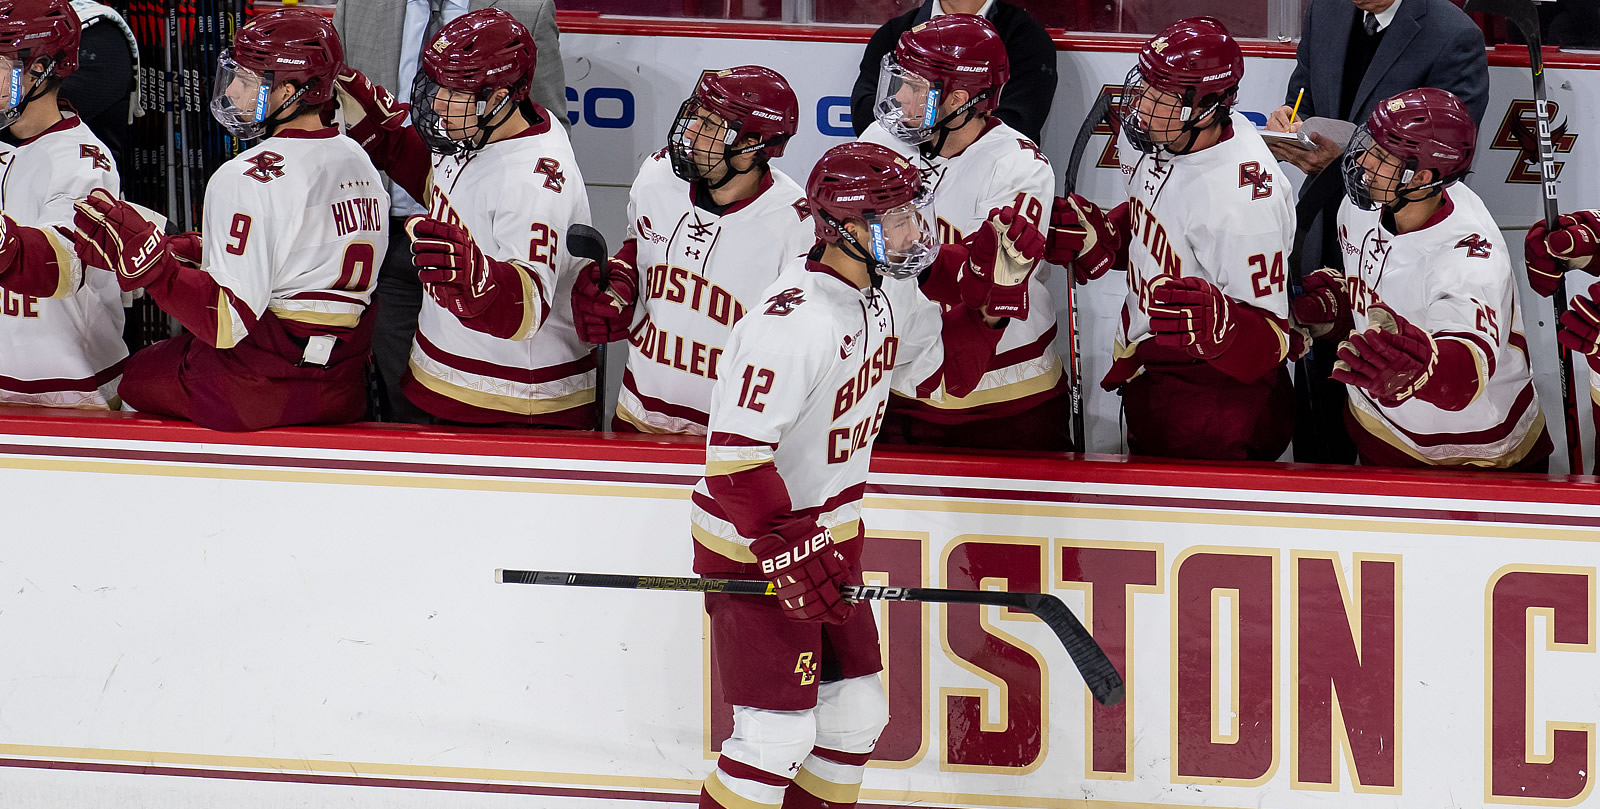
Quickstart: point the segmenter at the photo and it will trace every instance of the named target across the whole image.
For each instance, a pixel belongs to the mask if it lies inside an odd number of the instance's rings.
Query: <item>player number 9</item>
[[[229,254],[239,256],[244,255],[251,229],[252,223],[251,217],[242,213],[236,213],[232,218],[229,229],[229,243],[224,247]]]

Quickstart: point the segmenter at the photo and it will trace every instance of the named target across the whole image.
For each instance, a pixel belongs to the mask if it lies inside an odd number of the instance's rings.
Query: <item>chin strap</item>
[[[840,250],[851,258],[864,264],[869,268],[869,276],[873,290],[879,288],[886,264],[873,257],[846,228],[843,224],[822,210],[816,210],[814,214],[821,218],[823,222],[836,230],[842,237],[838,243]]]
[[[299,101],[310,90],[310,82],[301,87],[289,98],[263,120],[265,136],[270,137],[276,134],[278,128],[301,115],[305,110],[298,110],[293,114],[280,117],[278,116],[293,105],[298,105]]]
[[[951,133],[969,124],[976,114],[975,107],[992,94],[993,90],[989,89],[977,94],[935,123],[933,127],[936,134],[934,139],[921,144],[917,147],[924,157],[931,160],[939,156]],[[958,116],[964,116],[960,124],[952,126],[949,123]]]
[[[19,119],[25,112],[30,102],[43,97],[48,91],[46,86],[53,73],[57,60],[53,58],[46,58],[46,63],[43,70],[37,73],[28,73],[36,79],[33,88],[26,93],[15,111],[15,118]]]

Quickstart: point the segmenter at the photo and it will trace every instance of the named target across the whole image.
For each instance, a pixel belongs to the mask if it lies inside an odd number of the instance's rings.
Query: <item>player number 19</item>
[[[1254,292],[1257,298],[1269,296],[1275,292],[1280,294],[1285,290],[1286,276],[1282,251],[1274,253],[1270,265],[1265,254],[1256,254],[1249,257],[1248,262],[1254,269],[1251,278]]]

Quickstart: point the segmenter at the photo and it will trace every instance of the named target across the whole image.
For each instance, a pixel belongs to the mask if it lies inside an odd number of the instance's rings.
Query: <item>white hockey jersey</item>
[[[0,145],[0,209],[19,224],[42,229],[57,247],[59,275],[58,297],[44,300],[0,288],[0,401],[62,407],[107,408],[113,400],[127,352],[122,336],[125,315],[115,274],[100,270],[85,272],[74,251],[70,235],[73,226],[74,204],[99,187],[120,198],[119,178],[109,150],[76,115],[66,110],[62,122],[14,147]]]
[[[1361,388],[1349,387],[1349,407],[1363,429],[1412,457],[1432,464],[1502,467],[1514,465],[1528,453],[1543,432],[1544,420],[1532,379],[1526,340],[1522,333],[1517,289],[1505,239],[1479,197],[1463,183],[1449,187],[1444,206],[1423,228],[1398,236],[1383,225],[1380,211],[1363,211],[1346,199],[1338,212],[1339,237],[1356,330],[1368,328],[1367,308],[1380,302],[1436,339],[1456,339],[1474,353],[1482,392],[1462,410],[1451,412],[1415,397],[1392,408],[1377,404]]]
[[[882,425],[890,389],[915,396],[916,388],[940,372],[945,360],[940,306],[923,297],[914,285],[884,285],[883,290],[863,290],[829,269],[801,258],[791,261],[733,332],[712,396],[706,477],[741,473],[772,463],[786,490],[784,508],[829,528],[836,542],[847,542],[858,536],[861,505],[873,441]],[[756,561],[748,547],[757,537],[742,535],[736,526],[738,505],[715,501],[704,477],[692,493],[692,532],[696,541],[696,571],[709,573]]]
[[[1123,309],[1115,353],[1117,359],[1129,357],[1138,343],[1151,336],[1148,311],[1150,283],[1162,275],[1203,278],[1227,296],[1266,313],[1279,338],[1281,357],[1289,355],[1287,265],[1296,233],[1295,190],[1277,168],[1277,162],[1250,121],[1240,113],[1233,112],[1231,136],[1210,147],[1191,154],[1154,156],[1138,151],[1119,133],[1118,150],[1129,206],[1129,291]]]
[[[312,131],[286,130],[239,154],[217,170],[205,188],[203,269],[222,287],[215,345],[227,349],[242,342],[254,321],[270,310],[277,318],[332,333],[355,327],[369,306],[388,244],[389,202],[381,177],[359,145],[332,127]]]
[[[432,392],[477,412],[506,413],[508,421],[571,409],[594,401],[596,363],[590,346],[577,338],[570,306],[571,287],[583,262],[569,253],[564,238],[571,225],[591,223],[585,184],[564,127],[551,127],[547,115],[522,133],[461,156],[434,155],[428,206],[433,217],[462,226],[487,256],[517,264],[523,271],[524,320],[511,340],[474,330],[425,295],[410,361],[411,379]],[[484,421],[481,416],[435,415],[456,420]]]
[[[932,209],[941,243],[958,243],[981,227],[993,209],[1014,206],[1041,230],[1046,229],[1056,184],[1050,163],[1036,144],[995,117],[990,119],[990,127],[973,143],[954,157],[925,158],[917,147],[905,144],[874,121],[862,134],[859,140],[885,146],[904,156],[920,168],[933,191]],[[920,400],[920,405],[952,413],[1005,403],[1053,390],[1062,378],[1063,364],[1053,345],[1057,330],[1056,308],[1047,284],[1051,277],[1042,263],[1029,281],[1030,314],[1026,321],[1011,320],[1006,327],[996,354],[1004,355],[1005,366],[991,369],[972,393],[963,397],[946,397],[940,401]]]
[[[617,415],[643,432],[705,434],[712,390],[734,323],[758,303],[760,295],[789,261],[808,252],[816,238],[803,188],[775,168],[767,174],[759,194],[719,216],[692,204],[690,185],[673,174],[663,151],[646,158],[630,191],[628,238],[635,240],[640,300],[631,334],[626,371],[617,404]]]

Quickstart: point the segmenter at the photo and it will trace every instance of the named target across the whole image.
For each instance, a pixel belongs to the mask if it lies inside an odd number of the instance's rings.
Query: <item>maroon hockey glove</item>
[[[1313,337],[1321,337],[1331,332],[1340,320],[1349,318],[1351,308],[1344,273],[1331,268],[1322,268],[1304,277],[1302,294],[1292,301],[1291,310],[1296,322],[1309,327]]]
[[[1431,336],[1380,303],[1367,311],[1371,325],[1364,331],[1353,334],[1339,348],[1331,376],[1334,380],[1364,389],[1381,405],[1394,407],[1418,395],[1431,381],[1439,359],[1439,348]]]
[[[1183,349],[1193,358],[1210,360],[1219,356],[1231,346],[1235,335],[1232,313],[1233,304],[1218,288],[1201,278],[1183,278],[1162,275],[1150,285],[1150,327],[1157,345]]]
[[[983,311],[991,317],[1026,319],[1029,313],[1028,281],[1043,251],[1044,238],[1035,226],[1010,207],[992,210],[987,220],[961,244],[967,248],[967,262],[958,281],[963,301],[970,308]]]
[[[397,100],[388,90],[371,82],[364,74],[348,66],[335,78],[335,92],[347,131],[367,133],[375,129],[396,129],[406,125],[409,108]]]
[[[1078,282],[1084,283],[1100,277],[1113,267],[1126,267],[1126,233],[1128,216],[1126,203],[1116,207],[1108,214],[1080,195],[1071,194],[1066,197],[1057,197],[1054,201],[1044,258],[1051,263],[1071,268]]]
[[[1570,307],[1561,317],[1556,335],[1561,347],[1584,354],[1593,372],[1600,373],[1600,307],[1596,303],[1596,298],[1600,296],[1600,282],[1589,287],[1586,295],[1577,295],[1572,298]]]
[[[637,282],[634,268],[622,259],[611,257],[609,261],[610,269],[607,287],[603,292],[600,287],[600,265],[592,261],[581,269],[572,291],[572,305],[577,333],[583,341],[594,344],[604,344],[628,338],[637,302]]]
[[[792,539],[779,533],[770,533],[752,543],[751,550],[758,560],[764,576],[776,585],[776,594],[786,616],[794,620],[843,624],[851,615],[856,605],[841,595],[839,587],[850,582],[849,564],[835,547],[827,530],[816,525],[802,525],[790,532],[798,538]]]
[[[471,237],[463,228],[419,215],[407,219],[406,228],[412,240],[412,250],[419,279],[436,302],[459,318],[466,319],[477,317],[488,309],[499,290],[498,279],[514,279],[519,270],[509,263],[493,259],[483,254]]]
[[[172,249],[171,240],[127,203],[116,199],[103,189],[96,189],[85,199],[75,203],[73,239],[76,251],[85,264],[115,271],[122,291],[131,291],[149,286],[176,271],[181,259]]]
[[[1563,272],[1557,261],[1565,261],[1568,268],[1585,270],[1593,274],[1600,274],[1590,267],[1591,258],[1600,250],[1600,210],[1581,210],[1558,217],[1555,231],[1548,231],[1543,221],[1533,223],[1525,239],[1525,263],[1531,288],[1541,296],[1551,297]]]

